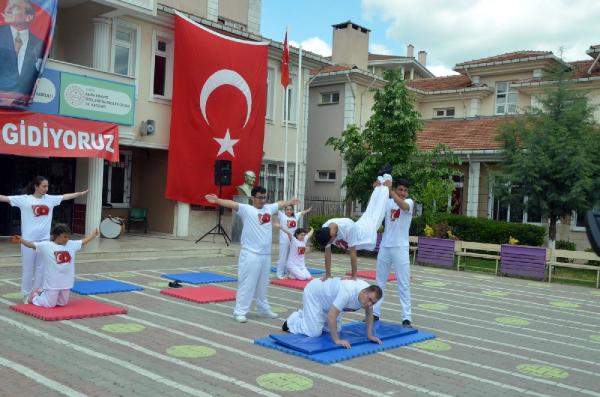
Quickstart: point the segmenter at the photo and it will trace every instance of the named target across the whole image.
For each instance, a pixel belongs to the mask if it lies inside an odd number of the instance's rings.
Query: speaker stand
[[[228,235],[226,231],[221,224],[221,219],[224,208],[220,206],[217,209],[217,224],[211,229],[206,233],[196,240],[195,243],[197,243],[207,236],[210,235],[222,235],[224,239],[227,246],[231,243],[231,239]],[[219,184],[219,197],[221,197],[222,191],[222,186],[223,185]],[[213,241],[214,243],[214,238]]]

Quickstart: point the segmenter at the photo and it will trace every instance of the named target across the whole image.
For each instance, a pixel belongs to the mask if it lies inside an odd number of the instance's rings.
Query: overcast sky
[[[600,0],[506,0],[502,1],[486,0],[273,0],[262,0],[261,33],[266,37],[281,41],[287,25],[290,40],[295,44],[301,43],[305,49],[327,56],[331,55],[332,25],[349,20],[370,29],[370,51],[374,53],[400,55],[406,55],[406,47],[409,43],[415,45],[415,56],[420,49],[428,52],[427,67],[437,76],[452,74],[452,67],[459,62],[520,50],[538,50],[553,51],[555,55],[560,55],[562,47],[563,56],[567,61],[591,59],[585,52],[591,45],[600,44]]]

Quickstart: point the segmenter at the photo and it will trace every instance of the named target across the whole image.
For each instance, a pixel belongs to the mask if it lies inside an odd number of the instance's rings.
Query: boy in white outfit
[[[216,194],[208,194],[204,197],[209,202],[237,211],[243,223],[241,238],[241,248],[238,264],[238,288],[236,296],[236,303],[233,315],[236,321],[242,323],[247,322],[246,315],[249,310],[253,298],[255,298],[258,314],[262,317],[275,318],[279,316],[272,312],[267,299],[267,291],[271,262],[272,228],[272,218],[280,208],[290,205],[299,204],[298,198],[265,205],[266,195],[266,189],[260,186],[256,186],[251,190],[252,205],[238,203],[232,200],[220,199]]]
[[[334,343],[347,348],[351,347],[349,342],[338,337],[342,327],[342,313],[349,311],[356,311],[362,308],[365,310],[365,322],[367,329],[367,336],[372,342],[382,344],[381,340],[372,334],[373,322],[372,306],[382,297],[382,290],[376,285],[370,285],[363,280],[344,280],[337,277],[324,280],[314,279],[306,286],[303,292],[303,308],[291,314],[281,327],[283,331],[295,334],[303,334],[310,337],[319,337],[324,330],[329,332]]]
[[[305,264],[305,257],[306,245],[312,236],[314,231],[312,226],[308,232],[306,229],[300,228],[296,229],[293,234],[289,231],[282,227],[281,231],[286,234],[286,238],[288,238],[290,248],[287,260],[286,266],[289,273],[288,279],[307,280],[313,279]]]
[[[283,230],[286,230],[293,234],[298,227],[302,216],[311,211],[311,208],[298,212],[294,212],[294,207],[291,205],[284,207],[284,211],[278,211],[278,220],[282,228],[279,234],[279,251],[276,274],[278,279],[284,279],[286,272],[286,264],[290,250],[290,239]]]
[[[33,249],[41,259],[43,272],[43,279],[42,288],[32,290],[29,296],[27,303],[31,303],[37,306],[51,308],[57,306],[63,306],[68,303],[70,290],[73,286],[74,282],[74,265],[76,253],[87,243],[99,235],[98,229],[94,229],[93,233],[81,240],[70,240],[70,230],[65,224],[56,224],[51,232],[52,241],[33,242],[19,238],[21,244],[29,249]]]
[[[389,189],[392,185],[392,178],[389,174],[385,174],[377,179],[374,183],[374,190],[370,197],[366,210],[356,222],[348,218],[334,218],[329,220],[323,224],[321,229],[316,232],[315,239],[320,246],[325,248],[325,275],[323,279],[331,278],[331,245],[333,244],[340,248],[350,251],[351,269],[351,277],[356,280],[357,266],[357,250],[374,250],[377,239],[377,231],[381,224],[385,215],[386,205],[389,198]]]
[[[403,326],[412,328],[411,323],[410,265],[409,252],[409,233],[414,205],[413,199],[407,198],[409,185],[407,180],[401,179],[394,182],[387,205],[385,220],[385,227],[376,261],[376,283],[384,290],[393,263],[395,270],[401,307],[401,318]],[[375,320],[379,320],[383,298],[373,308]]]

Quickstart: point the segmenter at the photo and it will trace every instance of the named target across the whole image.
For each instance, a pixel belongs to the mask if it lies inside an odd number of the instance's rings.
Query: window
[[[283,199],[284,183],[284,166],[282,162],[264,161],[262,167],[259,178],[259,184],[265,188],[267,192],[267,202],[275,202]],[[287,198],[289,199],[294,196],[295,168],[295,163],[288,163]]]
[[[290,82],[288,86],[284,91],[284,98],[282,102],[283,113],[285,118],[283,119],[291,123],[296,123],[296,101],[297,93],[296,88],[297,77],[290,74]],[[288,101],[288,110],[286,115],[285,111],[285,95],[287,95]]]
[[[334,104],[338,104],[339,102],[339,92],[335,91],[337,92],[330,92],[320,93],[321,97],[320,104],[323,105]]]
[[[315,181],[320,182],[334,182],[336,179],[336,171],[334,170],[317,170],[315,176]]]
[[[519,191],[519,188],[514,186],[510,187],[506,186],[498,190],[496,197],[491,193],[488,205],[492,206],[488,212],[488,216],[495,220],[523,223],[541,223],[542,219],[541,212],[537,206],[531,205],[528,196]]]
[[[130,151],[121,150],[119,162],[113,163],[106,161],[104,163],[103,185],[102,192],[102,203],[111,205],[117,208],[129,208],[130,200],[131,171],[132,155]]]
[[[160,32],[153,32],[153,57],[152,74],[153,78],[152,85],[153,86],[152,93],[154,96],[166,99],[171,99],[172,95],[173,58],[173,40],[171,35]]]
[[[438,108],[434,109],[434,113],[433,117],[436,118],[441,118],[454,117],[455,115],[455,108],[451,107],[453,108]]]
[[[137,30],[135,26],[120,21],[116,21],[114,26],[113,35],[113,39],[112,54],[113,58],[112,71],[115,73],[133,77],[135,74],[135,58],[136,50]]]
[[[274,99],[275,77],[275,70],[269,67],[267,70],[267,95],[266,118],[268,120],[273,120]]]
[[[510,84],[506,82],[501,83],[496,83],[496,114],[515,114],[517,111],[518,95],[518,91],[510,86]]]
[[[585,231],[585,216],[587,212],[588,211],[573,211],[571,217],[571,230],[580,231]],[[591,209],[595,211],[600,211],[600,206],[595,207]]]

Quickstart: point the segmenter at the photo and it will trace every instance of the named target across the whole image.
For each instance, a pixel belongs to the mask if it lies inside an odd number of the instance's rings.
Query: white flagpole
[[[301,120],[300,115],[302,92],[302,51],[302,47],[300,44],[299,49],[299,54],[298,79],[297,77],[298,83],[297,109],[296,116],[297,114],[296,130],[295,163],[295,169],[294,192],[294,197],[299,197],[299,146],[300,142]]]
[[[285,124],[284,145],[284,185],[283,200],[285,201],[289,198],[287,197],[288,191],[287,187],[288,183],[288,174],[287,176],[288,168],[288,114],[289,105],[288,100],[288,86],[284,87],[284,120]],[[288,37],[288,60],[289,58],[289,35]],[[290,65],[288,62],[288,74],[290,69]],[[286,35],[288,33],[286,27]]]

